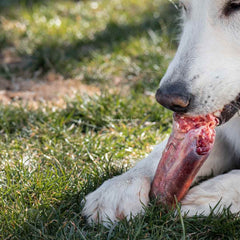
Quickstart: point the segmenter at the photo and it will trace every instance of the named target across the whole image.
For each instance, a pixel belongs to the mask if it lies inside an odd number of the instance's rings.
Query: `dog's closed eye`
[[[227,17],[231,15],[237,11],[240,11],[240,0],[232,0],[228,2],[224,7],[223,11],[223,15]]]

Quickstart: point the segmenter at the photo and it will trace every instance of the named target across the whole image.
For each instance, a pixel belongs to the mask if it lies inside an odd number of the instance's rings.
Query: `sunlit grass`
[[[35,111],[17,107],[1,107],[1,115],[0,128],[2,133],[0,147],[1,151],[0,158],[1,175],[0,179],[1,189],[0,212],[1,238],[6,237],[12,234],[17,239],[37,235],[44,236],[44,231],[53,236],[62,236],[61,225],[56,223],[61,219],[56,219],[56,214],[51,211],[63,211],[63,215],[68,214],[69,209],[65,209],[61,204],[73,204],[76,216],[79,220],[81,207],[79,201],[83,198],[85,193],[97,187],[103,180],[123,171],[134,163],[134,161],[146,155],[157,140],[161,141],[167,131],[171,117],[166,111],[159,107],[148,97],[134,96],[127,98],[107,94],[87,101],[80,97],[73,102],[69,103],[66,109],[54,111],[47,109]],[[160,120],[164,124],[159,125]],[[61,231],[56,234],[56,230]],[[57,216],[61,218],[65,216]]]
[[[236,239],[240,238],[239,218],[226,210],[221,214],[205,217],[183,218],[183,223],[175,212],[167,212],[153,203],[146,211],[145,215],[136,217],[128,222],[124,220],[112,229],[107,229],[100,225],[93,227],[87,225],[81,214],[82,207],[81,202],[85,195],[95,189],[105,180],[126,171],[137,160],[143,157],[151,151],[153,145],[162,140],[169,131],[172,114],[154,103],[153,98],[140,94],[123,97],[116,94],[104,94],[100,97],[95,97],[87,100],[81,97],[69,103],[65,109],[45,109],[31,110],[26,107],[1,107],[0,129],[1,133],[0,152],[0,195],[0,239],[7,239],[157,239],[180,239],[183,235],[182,224],[184,224],[186,239]]]

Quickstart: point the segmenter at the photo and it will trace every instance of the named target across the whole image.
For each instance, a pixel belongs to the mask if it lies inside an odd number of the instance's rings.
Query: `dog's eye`
[[[228,17],[229,16],[239,10],[240,10],[240,1],[238,0],[233,0],[229,2],[229,4],[228,2],[224,8],[223,13],[223,14]]]

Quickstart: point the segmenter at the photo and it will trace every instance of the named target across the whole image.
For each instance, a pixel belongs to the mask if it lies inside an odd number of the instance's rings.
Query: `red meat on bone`
[[[218,119],[212,114],[206,116],[190,117],[177,114],[174,114],[173,120],[173,130],[163,153],[153,180],[150,194],[152,198],[157,198],[159,203],[170,206],[174,206],[176,202],[181,200],[185,195],[189,189],[197,173],[209,155],[214,143],[215,137],[215,128],[219,123]]]

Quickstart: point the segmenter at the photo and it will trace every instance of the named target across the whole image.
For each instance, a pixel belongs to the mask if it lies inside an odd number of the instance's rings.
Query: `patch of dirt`
[[[60,75],[53,72],[49,72],[42,80],[37,79],[37,80],[17,78],[13,80],[8,80],[0,77],[0,100],[3,104],[22,103],[26,103],[30,106],[37,107],[40,105],[45,104],[59,106],[65,105],[65,98],[69,99],[73,98],[77,95],[86,95],[91,96],[95,94],[100,94],[100,89],[96,87],[83,84],[80,80],[74,79],[65,79]]]
[[[0,103],[5,104],[12,104],[17,105],[22,104],[26,104],[30,107],[38,108],[44,106],[51,106],[66,107],[66,98],[71,100],[78,95],[86,95],[91,96],[95,94],[100,95],[100,88],[96,86],[92,86],[82,83],[81,79],[66,79],[61,75],[53,71],[46,73],[43,77],[39,77],[43,74],[41,70],[36,71],[34,74],[31,74],[25,69],[29,62],[27,58],[20,58],[14,47],[7,47],[0,51],[0,67],[4,69],[6,73],[7,79],[0,76]],[[139,79],[139,77],[131,79],[131,85],[128,80],[122,77],[114,76],[112,80],[113,85],[102,88],[112,93],[118,93],[122,95],[128,95],[130,92],[130,86]],[[17,68],[17,76],[13,73]],[[145,94],[150,95],[147,91]],[[154,96],[151,92],[150,94]]]
[[[7,104],[13,104],[17,105],[20,103],[26,104],[31,107],[39,107],[44,105],[64,107],[66,104],[66,98],[69,99],[76,97],[76,95],[86,95],[91,96],[95,94],[100,94],[100,89],[94,86],[90,86],[82,83],[81,79],[66,79],[61,75],[53,71],[50,71],[43,76],[45,77],[39,77],[42,73],[41,71],[37,71],[32,75],[26,70],[24,70],[28,64],[28,60],[20,57],[19,56],[14,47],[7,47],[2,49],[0,53],[0,67],[4,69],[7,74],[8,79],[0,76],[0,103]],[[18,77],[14,74],[10,74],[16,69],[18,70]]]

